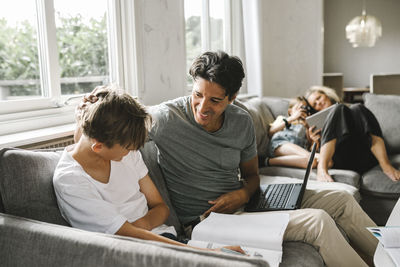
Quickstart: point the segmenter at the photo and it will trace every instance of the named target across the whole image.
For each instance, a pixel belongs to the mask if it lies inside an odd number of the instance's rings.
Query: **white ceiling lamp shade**
[[[377,39],[382,36],[382,26],[380,22],[376,17],[366,14],[365,1],[363,6],[362,15],[354,18],[348,23],[345,29],[346,31],[346,37],[352,45],[354,47],[373,47]]]

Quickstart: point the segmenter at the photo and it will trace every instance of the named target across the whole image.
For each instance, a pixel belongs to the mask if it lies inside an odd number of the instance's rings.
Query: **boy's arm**
[[[141,192],[145,195],[149,209],[149,210],[145,216],[139,219],[132,223],[132,225],[148,230],[150,230],[164,223],[169,215],[169,208],[164,202],[158,190],[151,179],[148,174],[139,180],[139,184]]]
[[[185,246],[185,244],[181,243],[165,237],[161,236],[150,231],[137,226],[133,225],[127,221],[121,226],[121,228],[114,234],[119,235],[126,236],[143,239],[146,240],[152,240],[167,243],[176,245],[181,246]]]
[[[118,235],[126,236],[143,239],[146,240],[152,240],[162,242],[179,246],[195,248],[200,250],[209,251],[222,251],[222,248],[217,248],[213,249],[194,247],[162,236],[156,234],[147,230],[136,227],[131,224],[127,222],[125,222],[121,227],[115,234]],[[245,253],[241,248],[240,246],[224,246],[224,248],[236,251],[242,254],[246,254]]]

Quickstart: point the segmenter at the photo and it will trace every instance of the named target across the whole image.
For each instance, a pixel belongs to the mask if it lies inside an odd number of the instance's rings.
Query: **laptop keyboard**
[[[264,201],[260,201],[259,204],[258,208],[272,208],[276,209],[283,208],[287,202],[288,196],[290,193],[294,185],[295,184],[274,184],[268,185],[268,186],[264,192],[262,193],[261,198]]]

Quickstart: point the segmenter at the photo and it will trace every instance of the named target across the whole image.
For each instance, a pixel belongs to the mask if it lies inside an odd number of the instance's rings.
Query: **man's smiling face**
[[[235,95],[230,101],[226,94],[225,89],[218,84],[204,79],[199,77],[198,76],[194,82],[193,89],[191,99],[191,106],[196,122],[200,125],[207,131],[214,132],[221,128],[223,123],[223,114],[228,105],[228,104],[232,103],[235,98]]]

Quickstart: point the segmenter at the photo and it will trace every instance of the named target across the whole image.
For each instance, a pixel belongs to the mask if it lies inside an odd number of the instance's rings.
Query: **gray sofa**
[[[208,252],[174,246],[162,243],[90,232],[72,228],[62,217],[58,208],[52,184],[53,173],[60,156],[61,151],[32,151],[12,148],[0,149],[0,266],[158,266],[162,267],[169,266],[269,266],[266,262],[259,259],[220,253]],[[323,261],[316,249],[306,243],[298,242],[284,242],[283,266],[323,266]],[[182,233],[180,224],[168,196],[162,175],[156,160],[156,147],[152,142],[148,142],[142,150],[142,154],[150,174],[170,209],[170,215],[166,224],[175,226],[178,232]]]
[[[330,169],[329,172],[335,181],[353,186],[359,190],[361,196],[355,195],[356,199],[361,198],[360,204],[370,217],[379,225],[385,225],[387,219],[397,200],[400,196],[400,183],[391,181],[381,170],[379,165],[367,172],[360,174],[347,170]],[[267,167],[263,166],[267,151],[268,137],[268,125],[279,115],[287,115],[289,100],[277,97],[266,97],[262,98],[247,96],[240,98],[240,104],[248,110],[252,117],[255,125],[258,150],[260,161],[260,174],[269,177],[282,177],[303,178],[305,171],[301,169],[271,166]],[[363,95],[365,106],[372,111],[380,123],[389,157],[394,166],[400,168],[400,121],[398,117],[400,113],[400,96],[368,94]],[[310,179],[316,179],[315,171],[311,174]]]
[[[60,155],[60,151],[31,151],[12,148],[0,150],[0,252],[1,266],[70,266],[210,266],[267,266],[266,262],[258,259],[219,253],[205,252],[187,248],[182,248],[156,242],[96,233],[71,228],[59,212],[52,186],[52,176]],[[388,209],[393,201],[398,198],[400,190],[399,184],[390,185],[389,181],[379,182],[385,178],[376,170],[372,170],[360,178],[360,174],[343,170],[330,170],[337,183],[322,183],[310,180],[309,187],[325,187],[331,189],[343,189],[353,194],[356,199],[360,199],[357,187],[361,190],[363,199],[367,196],[377,200],[385,200],[389,202]],[[265,156],[268,139],[266,132],[269,124],[277,115],[286,113],[288,100],[280,98],[250,98],[243,98],[237,104],[248,110],[254,120],[260,160]],[[322,259],[315,248],[303,242],[283,242],[283,260],[280,266],[324,266]],[[170,216],[166,224],[175,226],[178,232],[182,233],[180,223],[170,202],[161,171],[156,160],[157,152],[155,145],[148,141],[141,151],[152,178],[170,209]],[[297,178],[303,179],[304,170],[278,167],[260,167],[262,183],[290,182]],[[396,141],[397,136],[390,136],[388,143],[391,152],[398,153],[394,144],[400,145],[400,141]],[[379,107],[379,101],[372,95],[368,101]],[[392,128],[387,128],[382,121],[385,137]],[[363,181],[371,180],[371,185]],[[381,202],[373,202],[375,206]],[[315,179],[315,173],[310,177]],[[399,124],[396,129],[400,129]]]

